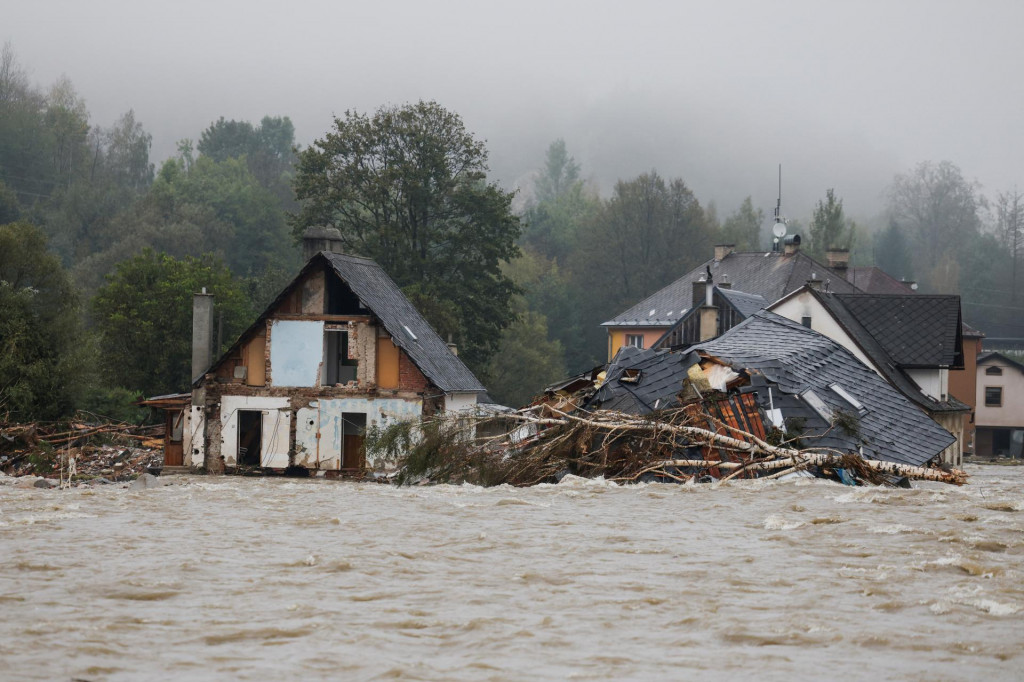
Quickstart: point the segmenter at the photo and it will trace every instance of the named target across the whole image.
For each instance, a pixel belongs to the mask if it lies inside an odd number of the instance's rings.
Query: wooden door
[[[364,435],[344,434],[344,440],[342,469],[360,469],[364,468]]]

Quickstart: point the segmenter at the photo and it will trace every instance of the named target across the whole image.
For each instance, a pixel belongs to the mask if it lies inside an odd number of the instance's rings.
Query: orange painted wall
[[[242,364],[247,367],[246,378],[246,384],[250,386],[265,386],[266,356],[266,335],[264,333],[253,336],[243,348],[242,353]]]
[[[399,350],[389,337],[378,337],[376,357],[377,361],[377,384],[379,388],[388,389],[395,389],[399,387]]]
[[[977,403],[977,355],[981,352],[982,338],[965,337],[963,340],[964,370],[949,370],[949,393],[971,407],[970,415],[965,416],[964,431],[964,441],[967,445],[973,442],[974,425],[973,420]]]
[[[642,334],[644,337],[644,348],[651,348],[658,339],[664,334],[667,328],[609,328],[609,349],[608,360],[611,360],[621,347],[625,346],[626,335]]]

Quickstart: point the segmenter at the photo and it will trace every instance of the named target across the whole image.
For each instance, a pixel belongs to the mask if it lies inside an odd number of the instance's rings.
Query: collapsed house
[[[762,435],[774,428],[804,445],[857,454],[867,459],[921,466],[938,458],[956,439],[840,344],[821,334],[778,315],[761,310],[717,338],[677,351],[623,348],[608,367],[603,382],[581,406],[587,411],[608,410],[633,414],[648,414],[696,401],[719,402],[729,394],[750,395],[756,401],[757,411],[735,405],[709,405],[710,413],[739,431]]]
[[[471,409],[486,390],[448,344],[443,341],[378,264],[369,259],[332,251],[339,246],[329,230],[306,235],[307,262],[296,277],[223,355],[211,363],[202,354],[211,347],[212,303],[206,294],[197,294],[194,309],[194,381],[183,430],[182,465],[217,473],[248,469],[277,470],[298,467],[331,475],[360,473],[381,463],[366,460],[364,441],[367,430],[435,414]]]

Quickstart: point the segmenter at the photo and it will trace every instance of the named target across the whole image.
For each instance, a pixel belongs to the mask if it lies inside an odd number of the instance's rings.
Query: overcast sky
[[[704,204],[713,199],[724,217],[748,194],[770,216],[775,202],[777,164],[783,164],[783,213],[805,220],[815,200],[833,186],[853,215],[871,216],[892,176],[924,160],[952,160],[989,195],[1024,183],[1024,40],[1024,1],[744,2],[473,2],[387,1],[191,2],[0,0],[0,39],[8,41],[37,84],[46,86],[65,73],[85,99],[95,124],[106,126],[131,107],[153,137],[156,161],[173,153],[177,139],[194,138],[218,116],[256,121],[266,114],[291,116],[303,146],[327,132],[333,116],[351,108],[369,112],[383,104],[432,99],[461,114],[468,128],[489,143],[493,176],[510,188],[541,163],[548,142],[560,136],[605,194],[615,181],[654,168],[667,177],[683,177]]]

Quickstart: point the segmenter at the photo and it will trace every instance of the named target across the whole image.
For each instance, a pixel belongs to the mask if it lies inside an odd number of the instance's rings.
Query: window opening
[[[985,375],[998,376],[1002,376],[1002,368],[997,366],[993,366],[986,368]]]
[[[640,349],[644,349],[644,336],[637,334],[627,334],[625,338],[625,345],[635,347]]]
[[[325,329],[326,344],[324,369],[325,373],[325,385],[332,386],[357,381],[358,360],[352,357],[350,345],[350,336],[347,330],[337,329]]]
[[[985,405],[988,407],[1002,407],[1002,387],[985,387]]]

